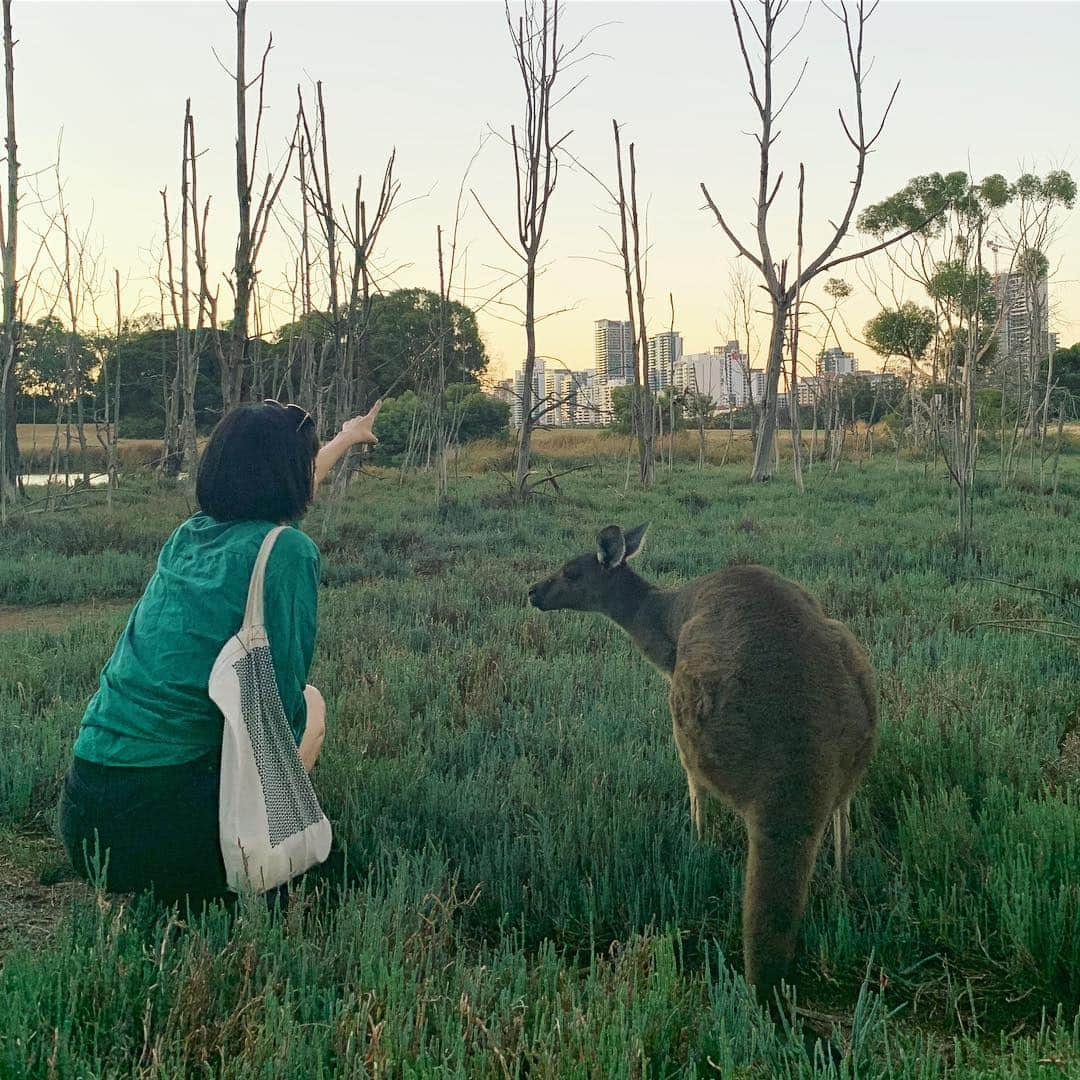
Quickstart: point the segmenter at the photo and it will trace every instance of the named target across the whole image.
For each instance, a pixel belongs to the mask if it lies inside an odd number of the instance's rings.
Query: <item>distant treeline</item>
[[[385,395],[403,400],[402,406],[384,411],[385,442],[397,446],[398,413],[409,412],[409,394],[429,402],[441,391],[452,407],[469,413],[455,428],[460,438],[506,430],[508,407],[481,393],[479,382],[489,363],[473,310],[457,302],[441,305],[438,294],[416,287],[373,296],[366,325],[358,327],[355,314],[317,312],[250,342],[250,360],[244,371],[242,399],[256,401],[271,397],[300,402],[331,427],[338,417],[335,392],[347,373],[334,370],[348,351],[341,345],[346,336],[363,333],[362,369],[351,371],[353,403],[360,408]],[[59,415],[74,422],[80,410],[88,425],[101,415],[103,365],[114,388],[119,370],[119,435],[125,438],[162,438],[169,421],[181,343],[176,328],[163,328],[158,316],[143,316],[125,321],[119,336],[74,334],[53,316],[20,326],[18,422],[50,423]],[[215,330],[206,329],[189,332],[189,346],[198,357],[195,402],[196,429],[202,434],[208,432],[222,415],[221,356],[226,352],[231,328],[227,322]]]

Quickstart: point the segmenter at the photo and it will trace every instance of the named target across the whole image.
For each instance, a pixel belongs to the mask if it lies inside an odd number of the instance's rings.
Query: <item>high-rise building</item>
[[[716,346],[708,353],[685,354],[675,368],[674,379],[676,387],[681,390],[693,391],[711,397],[719,409],[742,407],[748,402],[750,390],[749,377],[749,357],[741,351],[738,341],[733,340],[722,346]]]
[[[836,346],[820,352],[817,362],[817,375],[852,375],[858,372],[858,362],[854,354],[846,352],[840,347]]]
[[[675,367],[673,377],[674,386],[679,392],[704,395],[711,397],[720,406],[726,405],[728,391],[723,358],[714,351],[710,352],[684,354]]]
[[[749,390],[748,401],[752,398],[753,402],[757,404],[761,403],[765,397],[766,373],[765,369],[750,369],[748,373],[748,378]]]
[[[667,331],[651,337],[648,342],[649,372],[648,381],[651,389],[656,390],[674,383],[674,367],[683,357],[683,342],[681,334],[676,331]]]
[[[539,424],[543,426],[559,427],[598,423],[594,392],[595,386],[594,371],[590,369],[579,371],[558,369],[545,371],[543,393],[539,410]]]
[[[511,378],[498,381],[492,392],[493,396],[509,405],[512,407],[514,399],[514,379]]]
[[[524,403],[525,380],[524,366],[515,373],[513,384],[513,397],[511,403],[511,421],[513,426],[518,428],[522,426]],[[534,417],[538,411],[537,405],[545,396],[546,388],[545,367],[543,359],[537,358],[534,363],[531,406]]]
[[[541,428],[566,428],[578,423],[589,424],[599,423],[596,395],[596,374],[592,367],[577,373],[563,368],[548,369],[539,359],[534,379],[533,414]],[[522,427],[522,393],[525,388],[525,373],[519,369],[513,380],[512,418],[515,427]]]
[[[1048,282],[1045,274],[1033,283],[1025,274],[1013,272],[996,275],[993,280],[996,302],[1005,308],[996,332],[997,345],[994,363],[1010,368],[1030,371],[1038,368],[1050,348]]]
[[[597,382],[595,369],[586,369],[574,373],[575,381],[573,402],[570,411],[570,423],[577,425],[596,425],[610,422],[610,414],[606,419],[600,415],[597,391]]]
[[[741,350],[738,340],[732,339],[722,346],[715,346],[713,351],[721,357],[727,389],[727,399],[725,403],[728,407],[741,408],[750,401],[752,389],[750,371],[750,356]]]
[[[828,379],[824,376],[804,376],[799,379],[797,384],[798,394],[798,402],[800,406],[809,406],[823,401],[827,390]]]
[[[569,422],[568,400],[572,387],[572,379],[570,373],[564,370],[546,371],[543,407],[539,422],[545,426],[566,426]]]
[[[723,346],[718,346],[713,349],[722,356],[728,389],[728,406],[739,408],[749,403],[752,389],[750,359],[749,355],[741,350],[738,340],[730,340]]]
[[[861,371],[856,373],[857,377],[867,385],[883,393],[898,393],[903,390],[904,384],[903,380],[895,374],[889,372],[875,371]]]
[[[615,385],[623,385],[634,382],[635,352],[631,325],[629,321],[601,319],[596,321],[594,339],[596,376],[600,381]]]

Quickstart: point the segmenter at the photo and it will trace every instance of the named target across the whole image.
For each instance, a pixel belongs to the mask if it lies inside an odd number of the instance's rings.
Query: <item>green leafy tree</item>
[[[429,290],[416,288],[395,291],[375,298],[372,305],[369,347],[372,375],[379,393],[385,393],[392,385],[419,390],[437,366],[440,319],[440,296]],[[446,383],[474,381],[486,368],[488,360],[473,311],[461,303],[453,301],[448,304],[446,353]]]
[[[687,396],[681,393],[670,385],[661,389],[654,397],[655,406],[662,418],[663,430],[668,431],[673,416],[676,432],[683,427],[688,401]]]
[[[448,412],[460,443],[482,438],[499,438],[508,435],[511,411],[510,406],[501,400],[480,391],[475,384],[465,383],[447,387],[446,398]]]
[[[635,400],[644,401],[645,395],[640,387],[626,385],[613,387],[611,392],[612,412],[612,430],[620,434],[630,434],[634,427],[633,420],[635,412]]]
[[[476,439],[504,437],[508,433],[510,409],[505,403],[481,392],[475,384],[467,383],[448,387],[445,396],[446,410],[458,443],[465,443]],[[411,441],[422,437],[431,406],[430,401],[422,398],[410,389],[401,394],[386,399],[379,414],[378,429],[379,442],[374,452],[375,460],[381,463],[391,463],[407,450]]]
[[[842,376],[839,391],[841,412],[846,416],[854,416],[856,420],[871,424],[875,424],[896,407],[900,401],[904,390],[901,380],[885,373],[880,380],[873,381],[865,376]]]
[[[440,298],[436,292],[419,288],[397,290],[371,297],[366,339],[366,363],[369,370],[369,390],[375,397],[410,390],[421,392],[431,381],[438,364],[441,332],[446,334],[445,351],[447,383],[468,382],[475,384],[488,365],[488,359],[473,310],[453,300],[447,306],[445,331],[440,330]],[[335,321],[325,312],[313,312],[303,319],[279,328],[273,348],[278,352],[273,358],[280,362],[299,338],[306,337],[314,341],[318,353],[335,331]],[[293,348],[292,386],[301,386],[298,349]],[[325,370],[324,379],[330,388],[337,384],[337,371]],[[342,349],[327,349],[326,356],[329,363],[342,354]],[[359,311],[343,318],[357,320],[363,317]]]
[[[701,423],[707,428],[715,421],[717,408],[714,398],[708,394],[691,394],[686,396],[685,405],[685,414],[688,422],[696,426]]]
[[[1080,342],[1068,348],[1059,348],[1054,355],[1054,380],[1057,386],[1065,390],[1080,402]]]
[[[387,398],[384,402],[378,418],[378,433],[379,441],[373,453],[376,461],[385,463],[389,462],[405,451],[414,435],[419,419],[426,406],[412,390],[408,390],[396,397]]]
[[[900,356],[917,365],[923,361],[936,333],[937,323],[934,311],[910,301],[895,309],[884,309],[868,321],[864,329],[864,336],[874,350],[880,355],[887,358]]]
[[[113,362],[121,365],[119,428],[122,437],[162,438],[165,423],[164,400],[164,382],[174,376],[177,360],[177,342],[175,330],[161,329],[156,318],[150,316],[130,321],[113,353]],[[204,331],[195,396],[197,430],[207,432],[221,416],[220,380],[217,351],[208,332]],[[218,332],[225,336],[228,331],[223,328]]]
[[[20,329],[20,349],[16,365],[17,379],[23,399],[20,405],[21,418],[25,418],[32,403],[28,399],[35,398],[55,406],[67,399],[65,392],[68,380],[68,360],[67,353],[69,336],[61,321],[53,317],[45,317],[34,323],[23,325]],[[85,348],[79,348],[79,359],[85,371],[89,366],[91,358]]]
[[[939,237],[948,226],[951,215],[969,224],[976,222],[989,211],[1003,208],[1013,196],[1013,190],[1003,176],[995,173],[976,185],[965,171],[955,171],[947,174],[936,172],[913,178],[906,186],[886,199],[865,209],[858,217],[859,229],[876,236],[884,236],[897,229],[917,229],[922,237]]]
[[[983,328],[991,329],[995,322],[997,307],[990,273],[983,267],[970,267],[965,259],[951,259],[939,263],[927,284],[927,291],[932,298],[938,301],[947,312],[957,318],[964,317],[977,318]]]
[[[1030,173],[1024,174],[1017,180],[1012,190],[1013,194],[1031,203],[1047,203],[1058,204],[1067,209],[1071,209],[1077,197],[1077,184],[1071,175],[1065,170],[1053,170],[1042,178]]]

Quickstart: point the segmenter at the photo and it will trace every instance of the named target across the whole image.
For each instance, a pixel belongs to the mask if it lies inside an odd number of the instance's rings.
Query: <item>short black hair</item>
[[[301,409],[272,402],[237,407],[225,415],[213,430],[200,460],[196,483],[196,498],[200,509],[218,521],[264,520],[276,523],[297,521],[306,511],[314,494],[314,469],[319,441],[313,420]]]

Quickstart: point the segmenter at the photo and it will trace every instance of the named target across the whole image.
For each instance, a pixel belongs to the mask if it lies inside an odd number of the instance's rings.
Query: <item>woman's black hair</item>
[[[196,480],[196,498],[200,509],[218,521],[263,520],[277,523],[295,521],[303,516],[313,497],[315,459],[320,445],[313,420],[299,407],[267,402],[262,404],[241,406],[227,413],[214,429],[201,457]]]

